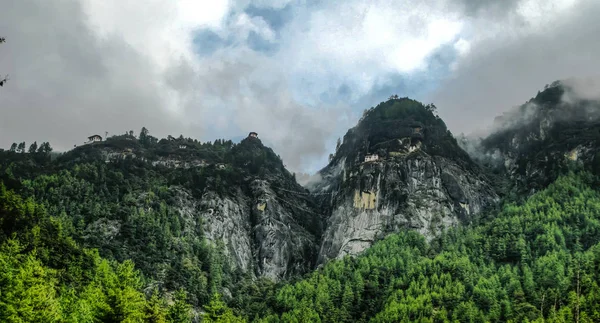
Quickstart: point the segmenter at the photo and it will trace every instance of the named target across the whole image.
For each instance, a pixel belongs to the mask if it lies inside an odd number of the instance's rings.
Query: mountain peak
[[[320,262],[358,253],[367,248],[376,240],[401,228],[413,228],[431,238],[447,227],[455,225],[495,203],[497,196],[465,151],[461,149],[441,118],[435,114],[435,105],[426,105],[408,98],[392,98],[366,111],[356,126],[347,132],[328,165],[320,171],[320,181],[312,186],[316,196],[321,196],[321,204],[327,215],[328,220],[319,255]]]
[[[356,126],[348,131],[336,151],[331,157],[331,162],[337,161],[342,158],[355,163],[363,162],[367,157],[376,155],[380,158],[387,158],[421,151],[428,154],[453,158],[466,162],[470,162],[468,155],[460,148],[444,122],[436,113],[437,108],[433,104],[425,105],[418,101],[406,97],[404,98],[392,98],[374,107],[364,111],[363,115]]]

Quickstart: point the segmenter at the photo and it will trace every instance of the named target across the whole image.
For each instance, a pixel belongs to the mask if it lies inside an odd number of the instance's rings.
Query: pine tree
[[[345,322],[349,322],[351,320],[352,314],[351,312],[353,308],[354,294],[349,284],[346,284],[343,293],[341,302],[340,317],[341,321]]]
[[[179,289],[175,294],[175,301],[173,305],[169,309],[168,314],[168,318],[169,322],[176,323],[189,323],[191,320],[191,306],[187,302],[187,295],[184,289]]]
[[[205,311],[202,322],[205,323],[241,323],[246,322],[242,318],[235,316],[233,312],[221,299],[220,294],[214,293],[209,304],[205,306]]]
[[[35,142],[31,144],[28,151],[31,154],[36,153],[37,149],[38,149],[37,142],[33,141]]]
[[[166,318],[164,312],[165,305],[163,299],[159,297],[157,289],[155,289],[150,299],[146,304],[145,315],[144,321],[151,323],[167,323]]]
[[[25,142],[21,142],[21,144],[20,142],[17,149],[19,153],[23,153],[25,152],[25,148],[26,146]]]

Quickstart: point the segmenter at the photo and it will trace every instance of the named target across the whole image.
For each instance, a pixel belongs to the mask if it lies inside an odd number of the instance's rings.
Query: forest
[[[224,141],[201,144],[187,141],[198,150],[189,154],[203,154],[231,164],[231,169],[218,172],[212,168],[175,169],[157,166],[129,157],[110,163],[95,159],[91,145],[56,157],[48,144],[42,149],[0,152],[0,319],[4,322],[431,322],[600,322],[600,195],[597,176],[578,168],[564,174],[545,189],[520,202],[506,200],[495,209],[486,212],[470,225],[451,229],[429,242],[417,232],[406,230],[386,237],[358,257],[332,261],[310,273],[279,282],[254,278],[231,268],[219,245],[208,243],[203,236],[202,223],[185,218],[177,210],[177,185],[199,194],[208,187],[224,192],[247,176],[281,176],[292,180],[293,174],[283,172],[280,158],[269,149],[246,142],[235,144]],[[138,154],[158,154],[181,143],[174,139],[169,141],[149,140],[139,142]]]

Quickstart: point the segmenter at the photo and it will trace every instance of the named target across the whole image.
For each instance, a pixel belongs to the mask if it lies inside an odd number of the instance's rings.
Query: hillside
[[[163,291],[187,290],[189,301],[197,307],[206,304],[214,292],[227,293],[243,280],[264,277],[274,280],[301,274],[313,268],[320,236],[320,219],[311,200],[288,192],[305,191],[284,167],[280,158],[257,138],[248,137],[238,144],[222,140],[211,143],[203,143],[183,138],[158,140],[144,132],[139,138],[126,135],[78,147],[52,160],[46,152],[22,153],[7,151],[0,153],[0,173],[7,186],[44,205],[49,214],[56,218],[67,235],[84,248],[96,248],[101,256],[119,261],[131,260],[148,280],[147,284]]]
[[[409,230],[388,236],[356,258],[345,257],[341,260],[332,261],[303,280],[283,286],[269,301],[273,303],[273,313],[262,322],[523,322],[597,322],[600,318],[600,275],[597,269],[600,262],[600,193],[592,187],[597,187],[597,179],[587,173],[570,174],[559,178],[551,185],[521,204],[506,203],[500,210],[490,213],[487,220],[469,227],[454,228],[429,242],[419,233]]]

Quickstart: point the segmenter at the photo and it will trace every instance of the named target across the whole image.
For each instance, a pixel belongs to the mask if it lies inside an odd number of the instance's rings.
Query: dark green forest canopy
[[[189,322],[191,318],[190,306],[186,303],[186,292],[182,289],[172,297],[170,307],[155,293],[147,298],[141,290],[146,284],[130,260],[121,263],[101,258],[96,251],[82,248],[64,231],[62,219],[49,215],[44,206],[36,203],[31,199],[24,199],[0,183],[0,291],[0,322],[161,322]]]
[[[256,138],[249,138],[238,144],[219,139],[212,143],[201,143],[188,139],[153,140],[146,131],[144,141],[130,135],[114,136],[105,141],[81,146],[61,155],[53,155],[51,149],[25,150],[25,142],[8,151],[0,152],[0,177],[4,194],[22,199],[11,204],[4,201],[2,205],[7,210],[34,208],[43,223],[50,223],[57,227],[44,240],[52,244],[60,242],[60,237],[65,237],[79,258],[75,259],[61,247],[39,246],[34,251],[51,259],[41,258],[41,265],[56,271],[60,277],[52,287],[57,293],[58,303],[62,300],[60,290],[64,288],[77,299],[83,297],[69,287],[89,284],[88,278],[94,275],[94,263],[101,260],[110,263],[113,269],[127,263],[138,281],[132,290],[145,302],[160,302],[153,311],[167,315],[174,301],[187,316],[189,309],[181,304],[192,304],[197,310],[207,306],[223,307],[224,303],[213,295],[225,288],[235,289],[234,285],[244,282],[250,278],[232,270],[222,253],[222,246],[208,244],[204,238],[200,219],[184,218],[179,211],[178,197],[181,189],[187,189],[198,198],[206,189],[222,194],[238,188],[250,176],[269,176],[270,180],[280,186],[293,185],[288,189],[303,190],[284,167],[279,157]],[[4,230],[0,243],[9,243],[18,235],[14,243],[30,245],[27,239],[38,229],[28,227],[34,224],[26,213],[14,218],[9,211],[2,211],[1,218]],[[203,159],[206,163],[204,167],[176,168],[152,163],[163,156],[180,161]],[[85,277],[74,276],[76,281],[64,280],[72,270]],[[71,315],[72,309],[63,308],[56,315]],[[100,321],[104,314],[99,310],[91,314]],[[118,155],[107,162],[106,152]],[[23,252],[26,256],[32,249],[26,246]],[[225,307],[214,311],[229,313]],[[92,252],[98,251],[91,256],[81,258]],[[18,321],[18,315],[9,319]],[[40,148],[50,146],[44,142]]]
[[[350,129],[344,136],[336,150],[335,155],[332,155],[330,162],[334,162],[338,159],[355,160],[358,155],[375,154],[385,157],[399,139],[414,137],[418,129],[419,134],[418,138],[423,142],[422,150],[431,155],[450,158],[472,168],[473,164],[466,152],[458,147],[458,143],[443,121],[437,114],[437,109],[434,104],[425,105],[418,101],[407,98],[392,98],[363,112],[363,116],[355,127]]]

